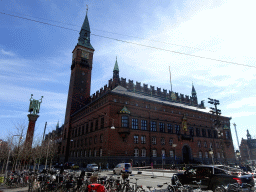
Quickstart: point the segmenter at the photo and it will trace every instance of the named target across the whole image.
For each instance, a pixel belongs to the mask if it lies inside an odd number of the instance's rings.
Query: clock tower
[[[87,13],[86,14],[84,21],[79,34],[78,42],[73,51],[72,59],[71,72],[69,88],[66,110],[64,127],[63,140],[63,144],[66,145],[65,160],[67,160],[69,153],[70,138],[71,120],[71,116],[77,111],[90,102],[91,75],[93,61],[93,57],[94,49],[90,42],[90,28]]]
[[[90,42],[90,28],[87,13],[86,14],[84,21],[79,34],[78,42],[73,51],[70,82],[67,103],[65,123],[71,115],[85,105],[90,102],[91,75],[93,57],[94,49]]]

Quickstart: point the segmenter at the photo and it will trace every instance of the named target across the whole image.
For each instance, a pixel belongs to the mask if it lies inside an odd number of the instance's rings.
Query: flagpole
[[[171,91],[172,93],[172,87],[171,76],[170,65],[169,67],[170,79]]]

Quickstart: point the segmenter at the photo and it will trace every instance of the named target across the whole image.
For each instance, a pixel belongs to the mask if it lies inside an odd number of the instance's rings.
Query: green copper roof
[[[80,34],[77,45],[80,45],[94,50],[94,49],[90,43],[90,28],[87,13],[84,20],[84,21],[79,34]]]
[[[119,71],[119,69],[117,61],[117,56],[116,59],[115,65],[113,71]]]
[[[223,128],[224,129],[229,129],[229,127],[225,124]]]
[[[196,93],[193,83],[192,84],[192,95],[196,94]]]
[[[125,105],[121,111],[119,112],[122,113],[130,114],[130,112],[126,107]]]
[[[86,14],[83,24],[81,28],[82,31],[82,29],[87,31],[90,32],[90,29],[89,22],[87,14]]]

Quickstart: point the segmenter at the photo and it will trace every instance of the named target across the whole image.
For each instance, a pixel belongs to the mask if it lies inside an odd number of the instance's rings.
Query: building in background
[[[254,165],[256,164],[256,139],[252,139],[250,134],[248,130],[247,131],[247,139],[244,139],[242,138],[240,146],[241,161],[245,163],[248,163]]]
[[[94,49],[90,42],[90,29],[87,14],[80,32],[78,42],[73,51],[70,82],[67,103],[62,143],[61,152],[61,162],[73,162],[81,165],[95,162],[103,166],[108,164],[110,167],[122,162],[132,162],[136,165],[154,164],[195,163],[201,162],[211,164],[212,162],[235,163],[235,157],[234,150],[230,128],[230,117],[218,116],[221,123],[223,136],[220,138],[213,126],[214,120],[216,116],[211,114],[209,109],[205,108],[203,100],[199,104],[194,84],[192,88],[191,96],[180,94],[153,86],[150,86],[119,77],[119,68],[117,58],[114,64],[113,76],[105,86],[91,96],[90,97],[91,75]],[[210,148],[213,153],[213,157],[209,153]]]

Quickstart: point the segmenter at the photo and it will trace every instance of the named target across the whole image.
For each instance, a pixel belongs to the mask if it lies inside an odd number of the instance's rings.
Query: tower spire
[[[113,80],[116,80],[114,79],[119,80],[119,69],[117,60],[117,56],[116,55],[116,59],[113,71]]]
[[[79,34],[80,34],[79,36],[77,45],[80,45],[94,50],[94,49],[91,44],[90,41],[90,29],[88,17],[88,6],[87,4],[86,15],[84,21]]]

